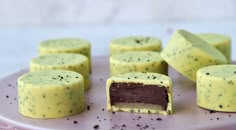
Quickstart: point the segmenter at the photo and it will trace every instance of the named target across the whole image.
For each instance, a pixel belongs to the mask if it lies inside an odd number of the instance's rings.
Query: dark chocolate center
[[[155,85],[145,85],[141,83],[112,83],[110,87],[110,97],[111,105],[113,105],[117,103],[141,103],[148,104],[159,105],[163,107],[163,110],[166,110],[169,101],[168,98],[168,92],[166,87]]]

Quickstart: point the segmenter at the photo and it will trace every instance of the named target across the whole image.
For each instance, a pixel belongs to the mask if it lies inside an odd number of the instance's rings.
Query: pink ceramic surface
[[[195,84],[171,69],[168,76],[172,77],[174,84],[174,114],[172,115],[166,116],[154,114],[147,114],[131,113],[119,112],[113,113],[106,110],[105,82],[109,75],[108,57],[93,57],[93,68],[91,78],[92,85],[90,90],[86,91],[86,108],[84,112],[74,116],[58,119],[45,119],[47,120],[27,118],[18,113],[17,98],[17,87],[16,83],[17,77],[26,71],[26,70],[16,73],[5,78],[0,81],[0,118],[2,121],[0,124],[0,128],[13,128],[17,129],[21,128],[26,129],[61,129],[70,130],[74,129],[89,130],[94,129],[95,124],[99,126],[97,129],[103,130],[118,129],[136,130],[137,129],[148,129],[152,130],[157,129],[176,129],[180,130],[185,129],[199,129],[203,130],[220,129],[236,129],[236,113],[225,113],[215,112],[211,113],[210,111],[198,107],[196,104]]]

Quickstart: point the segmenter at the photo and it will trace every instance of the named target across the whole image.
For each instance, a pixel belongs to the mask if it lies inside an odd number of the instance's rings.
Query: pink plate
[[[159,129],[198,129],[204,129],[208,130],[213,129],[236,129],[236,113],[211,112],[201,108],[196,105],[195,84],[171,69],[170,68],[169,76],[173,79],[174,85],[174,114],[172,115],[166,116],[154,114],[147,114],[131,113],[119,112],[113,113],[106,110],[105,82],[109,75],[108,57],[93,57],[93,68],[91,78],[92,85],[90,90],[86,91],[86,109],[83,113],[70,117],[58,119],[35,119],[24,117],[18,113],[17,98],[17,87],[16,83],[17,77],[26,71],[26,70],[13,74],[1,80],[0,81],[0,118],[2,122],[0,124],[0,129],[4,127],[13,128],[8,126],[14,126],[15,128],[30,129],[63,129],[70,130],[75,129],[88,130],[95,129],[97,124],[98,129],[102,130],[117,129],[125,129],[129,130],[146,129],[154,130]],[[9,124],[7,125],[1,125],[3,122]]]

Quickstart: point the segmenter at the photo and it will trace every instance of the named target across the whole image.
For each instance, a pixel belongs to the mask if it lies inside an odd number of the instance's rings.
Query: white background
[[[232,54],[233,60],[236,60],[236,47],[235,43],[236,35],[236,0],[0,0],[0,43],[1,47],[0,56],[0,78],[22,69],[27,68],[30,59],[37,56],[37,46],[42,41],[50,38],[73,37],[79,37],[91,41],[92,45],[92,55],[95,56],[108,55],[108,44],[111,39],[123,36],[134,35],[147,35],[159,37],[163,42],[164,47],[174,30],[179,29],[185,29],[194,33],[209,32],[222,33],[231,36],[233,41],[232,48]]]
[[[236,0],[0,0],[0,25],[4,26],[19,25],[29,26],[30,25],[43,25],[41,26],[50,25],[67,25],[90,24],[121,24],[145,23],[143,24],[171,21],[201,21],[210,20],[214,21],[223,20],[236,20]]]

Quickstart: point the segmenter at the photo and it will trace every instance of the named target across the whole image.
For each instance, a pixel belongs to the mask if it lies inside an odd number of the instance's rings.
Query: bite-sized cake
[[[201,33],[203,34],[199,34],[197,35],[208,43],[216,48],[222,53],[223,53],[226,58],[227,58],[229,64],[231,61],[231,38],[228,36],[222,34],[210,33]]]
[[[89,71],[88,60],[86,56],[80,54],[64,53],[60,53],[56,54],[48,54],[35,58],[30,61],[30,72],[42,70],[52,70],[50,69],[56,70],[54,69],[69,70],[74,71],[79,73],[84,77],[84,81],[85,89],[86,91],[90,86],[90,78]]]
[[[39,71],[27,73],[23,75],[18,78],[18,99],[19,111],[22,115],[33,118],[60,118],[72,115],[78,114],[84,110],[84,80],[81,74],[72,71],[64,70],[45,70],[43,71]]]
[[[63,38],[61,39],[53,39],[44,41],[40,43],[39,48],[39,54],[42,55],[54,53],[74,53],[81,54],[87,56],[89,63],[89,70],[91,73],[91,46],[90,42],[87,41],[82,39],[74,38]]]
[[[177,30],[161,53],[162,58],[171,66],[186,77],[190,79],[195,82],[196,80],[196,74],[197,70],[203,67],[210,66],[208,65],[226,64],[227,62],[226,58],[225,57],[222,53],[212,46],[208,44],[203,40],[197,36],[189,32],[182,30]]]
[[[129,51],[153,51],[160,52],[162,47],[161,46],[161,40],[157,38],[153,37],[143,36],[127,36],[129,37],[124,37],[115,39],[111,41],[109,46],[110,50],[110,56],[121,53]]]
[[[154,72],[163,74],[167,75],[168,71],[168,67],[166,62],[163,60],[158,52],[148,51],[129,51],[131,52],[126,52],[112,56],[111,56],[109,61],[110,63],[110,74],[111,76],[115,75],[122,74],[130,72]]]
[[[133,73],[128,73],[114,76],[109,78],[107,81],[106,85],[107,101],[107,109],[113,111],[135,112],[146,113],[157,113],[165,115],[172,114],[173,112],[173,106],[172,87],[172,83],[171,79],[167,76],[160,74],[156,73],[144,72],[145,73],[139,72],[131,72]]]
[[[236,112],[236,65],[217,65],[215,66],[211,66],[200,69],[197,73],[197,104],[201,107],[212,110],[227,112]]]

